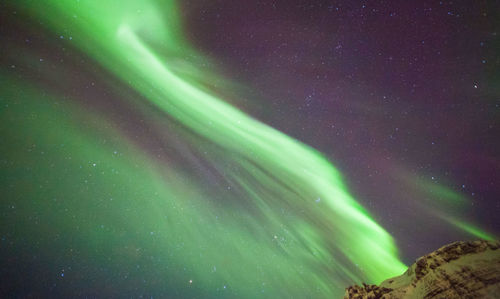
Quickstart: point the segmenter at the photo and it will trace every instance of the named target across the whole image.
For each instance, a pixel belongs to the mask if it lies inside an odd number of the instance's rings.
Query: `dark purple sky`
[[[212,58],[216,66],[230,79],[245,86],[243,100],[235,100],[239,107],[261,120],[325,153],[342,172],[348,185],[356,197],[395,238],[407,262],[452,241],[475,238],[446,223],[440,216],[454,216],[474,224],[491,233],[500,234],[500,77],[499,73],[500,59],[500,5],[497,1],[263,1],[206,0],[202,1],[183,1],[184,18],[191,41]],[[448,189],[465,197],[467,202],[461,207],[450,204],[439,190]]]
[[[333,214],[321,213],[320,197],[310,198],[316,186],[294,195],[305,203],[289,201],[286,195],[294,193],[295,176],[286,177],[286,185],[276,179],[277,192],[261,191],[269,202],[258,203],[262,182],[281,173],[280,169],[268,174],[258,167],[271,159],[254,157],[257,174],[246,175],[246,162],[235,149],[200,131],[173,108],[183,93],[158,104],[154,90],[143,93],[153,73],[124,60],[136,51],[128,50],[113,63],[104,63],[120,45],[106,38],[123,17],[135,14],[141,0],[114,16],[114,9],[103,9],[103,18],[93,18],[100,1],[60,3],[69,9],[56,10],[58,0],[46,3],[15,0],[0,3],[0,106],[3,117],[0,121],[0,188],[3,196],[0,207],[0,297],[81,297],[87,294],[155,296],[228,298],[277,294],[283,297],[302,287],[305,294],[340,294],[357,274],[371,276],[348,253],[353,249],[341,237],[363,236],[335,209]],[[500,1],[418,1],[178,0],[184,29],[178,40],[188,39],[191,44],[172,47],[164,36],[149,40],[149,34],[141,35],[142,26],[156,30],[154,21],[135,28],[139,44],[152,48],[151,57],[165,57],[165,71],[177,71],[222,100],[229,102],[250,115],[323,153],[341,173],[349,192],[394,239],[404,264],[411,265],[415,259],[454,241],[479,239],[457,225],[458,221],[484,232],[483,236],[500,238]],[[171,14],[169,1],[151,1],[136,19],[141,21],[151,15],[167,19]],[[158,28],[158,32],[175,32],[175,27]],[[381,252],[363,247],[361,253]],[[76,20],[73,9],[83,15]],[[294,291],[286,287],[299,283]],[[260,252],[270,255],[260,260]],[[118,28],[129,28],[127,21]],[[360,247],[372,241],[362,240]]]

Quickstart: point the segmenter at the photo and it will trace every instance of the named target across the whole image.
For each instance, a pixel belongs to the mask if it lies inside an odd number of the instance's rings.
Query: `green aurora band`
[[[12,242],[11,255],[22,247],[38,254],[28,258],[50,264],[41,270],[46,280],[33,283],[42,285],[55,276],[60,280],[71,279],[69,287],[58,290],[62,295],[71,296],[75,290],[92,287],[78,294],[115,296],[119,294],[183,297],[292,298],[316,298],[340,296],[347,285],[364,281],[374,283],[402,273],[407,267],[399,261],[393,239],[349,193],[338,172],[325,157],[313,149],[254,119],[219,98],[205,83],[216,75],[194,68],[202,57],[184,40],[176,4],[171,1],[136,1],[52,0],[48,1],[16,1],[17,8],[42,24],[56,36],[66,37],[62,42],[88,56],[107,72],[137,94],[124,92],[109,82],[109,89],[123,97],[123,105],[131,105],[139,116],[149,109],[158,112],[150,125],[166,129],[160,140],[166,147],[180,140],[186,151],[216,168],[224,184],[215,185],[209,193],[192,173],[179,166],[149,155],[106,117],[61,98],[57,93],[46,95],[35,87],[28,87],[4,74],[0,76],[3,88],[0,132],[4,138],[0,151],[4,158],[1,172],[2,188],[10,202],[2,211],[1,228]]]

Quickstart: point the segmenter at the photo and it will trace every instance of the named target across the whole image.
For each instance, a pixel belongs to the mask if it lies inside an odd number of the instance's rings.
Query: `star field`
[[[455,240],[496,239],[500,233],[500,173],[500,75],[500,9],[498,1],[433,1],[429,2],[367,1],[266,1],[194,0],[94,1],[50,0],[42,3],[23,0],[0,3],[0,135],[3,139],[0,148],[0,296],[5,297],[291,298],[329,298],[342,296],[345,287],[358,282],[376,283],[402,273],[416,258]]]

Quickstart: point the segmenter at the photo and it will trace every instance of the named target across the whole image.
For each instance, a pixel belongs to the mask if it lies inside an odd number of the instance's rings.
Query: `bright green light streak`
[[[375,282],[400,273],[406,268],[398,259],[393,240],[348,193],[337,170],[318,152],[283,134],[255,120],[204,90],[203,84],[193,79],[208,75],[199,72],[198,76],[184,76],[174,61],[190,55],[199,56],[183,41],[175,6],[171,1],[161,5],[152,1],[53,1],[45,2],[43,7],[31,2],[31,13],[49,22],[54,33],[73,36],[72,43],[160,109],[186,127],[216,144],[244,171],[244,175],[232,174],[232,178],[247,192],[248,198],[272,225],[267,229],[250,220],[245,224],[254,225],[256,234],[239,227],[227,235],[240,238],[245,242],[227,242],[239,256],[250,256],[241,260],[249,265],[259,258],[268,263],[277,262],[269,256],[276,256],[281,265],[282,273],[275,268],[268,270],[267,278],[274,277],[276,286],[283,286],[288,278],[298,288],[304,288],[308,279],[298,273],[305,272],[323,285],[322,292],[327,293],[343,284],[342,278]],[[289,257],[277,255],[275,250],[262,240],[283,224],[287,227],[292,246],[280,245]],[[242,291],[249,280],[248,276],[235,274],[240,267],[228,267],[227,274]],[[286,220],[278,213],[281,206],[291,206],[303,213],[296,212],[291,220]],[[204,240],[204,233],[193,238],[192,249]],[[180,201],[193,197],[177,192],[176,197]],[[198,268],[199,279],[208,281],[202,270]],[[237,218],[225,223],[230,227],[237,223]],[[216,251],[210,254],[211,259],[218,259]],[[215,243],[208,243],[207,247],[216,248]],[[295,264],[304,265],[304,269],[297,269]],[[204,260],[193,259],[192,262],[203,263]],[[206,199],[197,199],[203,202],[211,202]],[[187,253],[182,259],[190,259]],[[197,72],[191,68],[189,72]]]
[[[151,82],[159,92],[155,93],[146,88],[139,88],[142,93],[169,114],[175,117],[181,122],[222,146],[261,166],[278,180],[299,192],[305,193],[301,200],[311,201],[316,198],[311,196],[315,194],[324,200],[332,212],[331,217],[345,218],[350,224],[347,228],[335,228],[338,247],[351,260],[360,262],[372,278],[384,276],[384,268],[389,268],[389,272],[402,270],[402,264],[396,261],[390,238],[347,193],[335,169],[318,153],[281,133],[248,117],[236,109],[197,88],[190,85],[174,74],[147,48],[127,26],[121,26],[118,30],[118,36],[123,45],[124,58],[133,69],[132,72],[143,74],[145,82]],[[367,245],[378,258],[366,252]],[[307,192],[312,195],[307,198]],[[360,238],[367,239],[360,242]],[[337,225],[331,222],[332,227]]]

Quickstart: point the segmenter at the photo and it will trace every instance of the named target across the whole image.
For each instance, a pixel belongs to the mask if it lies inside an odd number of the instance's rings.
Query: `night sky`
[[[331,1],[187,1],[185,18],[191,41],[215,60],[227,76],[245,84],[248,93],[238,105],[264,122],[323,152],[340,168],[356,198],[374,212],[375,216],[396,238],[408,262],[445,243],[468,238],[421,209],[430,203],[442,200],[433,190],[432,186],[444,187],[465,197],[468,207],[460,215],[493,232],[500,232],[500,184],[499,180],[500,158],[500,54],[500,6],[498,1]]]
[[[238,1],[230,0],[136,1],[52,0],[42,3],[25,0],[0,3],[0,160],[0,296],[9,297],[286,298],[341,298],[345,287],[359,282],[376,283],[402,273],[415,259],[455,240],[498,239],[500,226],[500,1]]]

